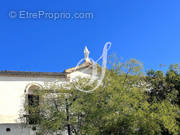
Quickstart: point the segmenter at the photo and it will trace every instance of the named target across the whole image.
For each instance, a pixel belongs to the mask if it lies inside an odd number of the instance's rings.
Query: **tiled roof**
[[[6,71],[0,71],[0,76],[24,76],[39,77],[65,77],[66,75],[66,73],[62,72],[39,72],[25,71],[10,71],[4,70]]]
[[[92,62],[90,61],[86,61],[80,65],[76,67],[70,68],[64,71],[65,73],[69,73],[82,69],[86,68],[92,65]]]

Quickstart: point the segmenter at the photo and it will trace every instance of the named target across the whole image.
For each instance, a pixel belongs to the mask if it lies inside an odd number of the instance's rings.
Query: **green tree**
[[[163,71],[159,71],[149,70],[145,79],[149,87],[148,86],[149,92],[150,100],[153,100],[155,98],[159,101],[166,100],[164,99],[168,99],[173,103],[175,103],[179,105],[180,106],[180,72],[180,66],[179,68],[178,64],[172,64],[174,65],[170,65],[169,69],[164,75],[164,72]]]
[[[149,102],[150,96],[147,92],[147,87],[141,85],[143,82],[144,76],[142,76],[142,64],[134,59],[122,64],[115,64],[119,66],[115,66],[112,70],[107,70],[105,77],[101,86],[92,93],[84,93],[77,90],[74,86],[78,85],[87,90],[95,86],[97,82],[95,82],[90,86],[83,85],[89,80],[87,79],[81,79],[77,82],[72,83],[67,86],[58,87],[53,87],[49,89],[38,90],[36,94],[39,95],[40,102],[39,106],[32,107],[26,106],[26,110],[32,109],[39,113],[34,113],[38,120],[37,126],[39,134],[43,135],[56,133],[61,135],[64,130],[69,135],[73,134],[80,135],[127,135],[136,134],[151,135],[162,134],[166,133],[178,135],[180,130],[177,119],[179,117],[178,110],[179,112],[179,107],[171,102],[168,98],[164,98],[164,100],[158,100],[158,98],[153,98]],[[158,77],[161,79],[163,78],[161,73],[158,73]],[[151,75],[154,76],[154,73]],[[151,74],[147,75],[150,76]]]

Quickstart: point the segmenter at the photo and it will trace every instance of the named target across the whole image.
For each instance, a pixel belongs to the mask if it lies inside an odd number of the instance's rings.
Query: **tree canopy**
[[[171,134],[178,135],[180,132],[180,125],[179,121],[180,117],[179,99],[180,79],[180,75],[177,66],[171,66],[165,75],[164,75],[162,71],[157,71],[151,70],[145,75],[142,74],[142,64],[136,60],[132,59],[124,63],[115,64],[114,67],[106,71],[105,77],[101,86],[92,93],[84,93],[79,91],[74,86],[78,84],[85,89],[89,89],[96,85],[96,81],[90,86],[84,85],[88,79],[81,79],[77,82],[70,84],[66,87],[56,87],[46,88],[36,91],[36,95],[38,95],[40,101],[39,105],[32,106],[26,105],[26,113],[32,112],[26,118],[28,124],[28,119],[36,119],[37,132],[41,135],[52,134],[61,134],[65,133],[69,135],[75,134],[76,135],[130,135],[134,134],[141,135]]]

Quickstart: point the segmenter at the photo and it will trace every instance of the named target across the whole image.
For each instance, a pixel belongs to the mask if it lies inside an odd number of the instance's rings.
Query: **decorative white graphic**
[[[95,90],[101,85],[105,75],[107,62],[107,55],[108,51],[111,47],[111,42],[106,42],[103,49],[102,55],[95,61],[91,58],[89,58],[89,53],[90,55],[89,49],[88,51],[87,47],[85,47],[84,52],[84,58],[79,61],[75,69],[76,70],[83,61],[91,63],[92,65],[87,68],[82,71],[84,71],[89,70],[87,69],[92,68],[92,73],[89,81],[86,85],[86,86],[91,85],[92,85],[92,84],[96,79],[97,81],[97,85],[93,88],[89,90],[85,90],[79,87],[80,86],[75,86],[79,91],[89,93],[94,91]],[[97,62],[101,60],[102,58],[101,73],[99,78],[97,75],[97,64],[98,66]]]

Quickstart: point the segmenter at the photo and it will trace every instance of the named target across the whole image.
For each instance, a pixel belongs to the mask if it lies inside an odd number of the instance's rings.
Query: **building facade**
[[[31,127],[24,126],[20,119],[20,115],[23,111],[24,109],[24,105],[27,99],[27,95],[32,93],[34,89],[39,89],[44,88],[46,84],[55,82],[62,83],[70,82],[72,79],[77,77],[78,76],[85,77],[90,75],[91,73],[91,66],[92,64],[88,57],[89,56],[89,52],[86,47],[84,51],[85,58],[83,59],[86,61],[82,64],[76,67],[68,69],[63,72],[37,72],[15,71],[0,71],[0,124],[0,135],[35,135],[35,130]]]

